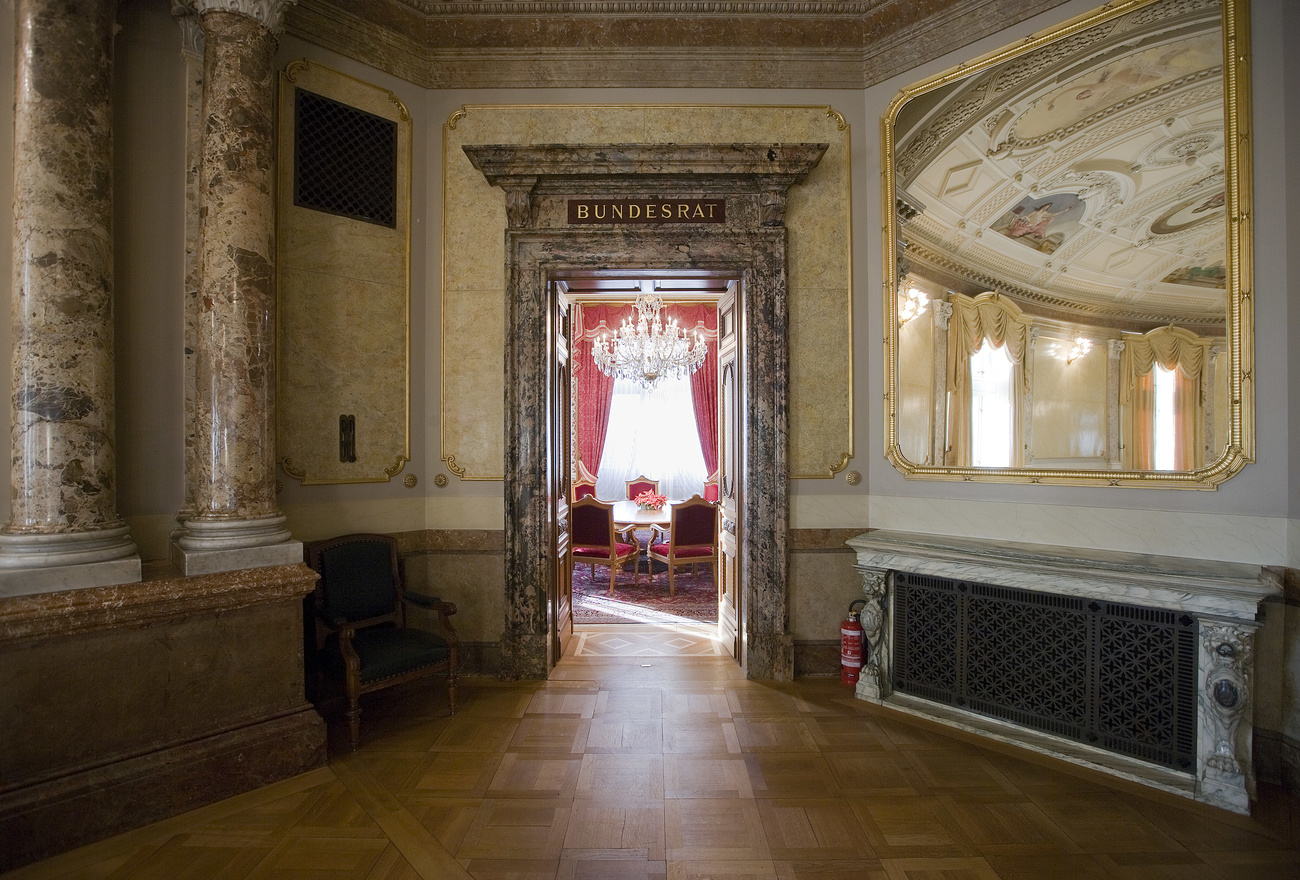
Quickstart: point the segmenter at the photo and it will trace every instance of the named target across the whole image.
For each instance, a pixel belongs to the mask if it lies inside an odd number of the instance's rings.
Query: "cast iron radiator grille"
[[[392,121],[299,88],[295,93],[295,134],[294,205],[396,228],[396,168],[397,124]]]
[[[1183,613],[905,573],[894,573],[894,690],[955,706],[1186,772],[1194,772],[1197,725],[1197,620]]]

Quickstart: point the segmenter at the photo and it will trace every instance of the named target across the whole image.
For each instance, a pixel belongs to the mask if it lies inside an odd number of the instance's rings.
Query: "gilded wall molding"
[[[393,92],[309,61],[290,62],[281,75],[279,182],[277,229],[277,453],[279,466],[286,475],[308,485],[391,481],[410,460],[410,394],[409,313],[412,139],[411,113]],[[358,189],[329,189],[331,175],[323,175],[312,184],[321,192],[338,192],[339,206],[303,207],[295,195],[298,89],[306,91],[322,116],[374,131],[389,152],[394,177],[382,180],[357,170],[348,185],[385,193],[384,217],[348,212]],[[327,167],[359,169],[363,163],[353,154],[340,150]],[[317,143],[321,150],[330,143],[323,135]]]
[[[524,192],[512,202],[509,192],[496,191],[472,166],[460,147],[471,144],[527,144],[531,132],[544,130],[558,142],[643,144],[649,132],[658,132],[656,144],[701,144],[724,124],[737,141],[774,144],[782,141],[829,142],[827,154],[787,207],[786,224],[796,231],[789,251],[791,368],[789,475],[795,479],[829,479],[844,470],[853,455],[853,391],[850,130],[842,114],[825,106],[667,105],[470,105],[454,111],[443,126],[443,250],[440,453],[448,471],[463,480],[502,480],[503,368],[491,355],[500,348],[504,309],[502,229],[531,225],[533,202]],[[832,225],[823,221],[826,217],[843,218]]]

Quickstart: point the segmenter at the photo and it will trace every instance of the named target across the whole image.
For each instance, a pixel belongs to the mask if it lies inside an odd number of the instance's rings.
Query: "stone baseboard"
[[[88,769],[0,792],[0,871],[7,870],[306,772],[326,763],[324,721],[309,705],[291,714],[255,721],[237,728],[141,754],[117,756]]]
[[[840,672],[840,645],[838,640],[795,641],[794,650],[795,678],[830,676],[838,676]]]

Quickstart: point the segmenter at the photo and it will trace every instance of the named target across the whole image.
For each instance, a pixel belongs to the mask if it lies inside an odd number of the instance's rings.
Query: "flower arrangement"
[[[666,502],[666,496],[657,493],[652,490],[647,490],[640,493],[633,499],[639,508],[645,510],[660,510]]]

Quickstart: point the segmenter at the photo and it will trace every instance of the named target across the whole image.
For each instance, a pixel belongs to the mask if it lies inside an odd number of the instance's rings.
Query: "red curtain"
[[[635,319],[635,307],[631,304],[580,304],[575,326],[581,328],[572,346],[573,374],[577,393],[576,418],[577,443],[581,462],[592,476],[596,476],[604,446],[613,394],[613,379],[603,374],[596,366],[591,354],[592,344],[603,334],[613,336],[625,318]],[[676,321],[689,338],[699,332],[709,346],[704,364],[690,378],[696,423],[706,468],[710,476],[718,467],[717,378],[717,310],[714,304],[670,305],[665,308],[664,318]]]
[[[572,344],[571,362],[576,394],[576,436],[580,461],[594,479],[597,474],[608,429],[608,420],[612,402],[614,380],[600,371],[592,357],[592,343],[604,333],[613,336],[625,317],[634,317],[634,307],[630,304],[624,306],[604,304],[584,305],[580,303],[576,305],[578,319],[573,323],[579,330]]]
[[[671,306],[666,309],[669,318],[677,320],[679,326],[684,329],[689,338],[699,331],[709,346],[704,363],[690,378],[695,418],[707,474],[711,478],[718,469],[717,322],[717,306],[711,305]]]

